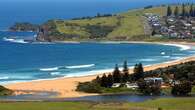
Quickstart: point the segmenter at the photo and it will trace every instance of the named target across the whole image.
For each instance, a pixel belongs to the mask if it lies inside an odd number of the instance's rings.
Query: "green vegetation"
[[[166,15],[166,7],[155,7],[153,8],[149,7],[144,9],[133,10],[115,15],[103,15],[97,14],[97,16],[93,17],[88,17],[78,18],[70,20],[51,20],[47,22],[40,27],[42,27],[44,31],[48,31],[49,34],[39,36],[41,40],[42,39],[51,41],[62,41],[66,40],[80,41],[85,40],[83,41],[96,40],[123,40],[121,41],[128,40],[138,40],[142,39],[142,40],[146,39],[150,39],[150,34],[144,32],[144,25],[145,21],[143,18],[143,14],[146,13],[154,13],[158,14],[162,16]],[[52,28],[47,28],[49,27],[54,27]],[[44,37],[48,38],[44,39]]]
[[[87,92],[90,93],[103,93],[101,94],[110,93],[124,93],[150,95],[160,95],[162,94],[167,95],[171,95],[183,96],[190,95],[195,93],[194,91],[193,85],[195,85],[195,70],[192,68],[195,68],[195,62],[193,61],[179,64],[163,68],[159,68],[154,70],[144,72],[143,67],[141,63],[135,65],[133,74],[129,74],[127,63],[125,60],[123,67],[123,71],[121,72],[118,67],[118,65],[117,64],[112,74],[105,75],[107,74],[103,74],[101,78],[99,75],[98,77],[90,82],[79,83],[77,87],[77,91]],[[163,84],[166,88],[161,88]],[[114,85],[119,85],[116,87],[112,85]],[[127,86],[132,86],[128,88],[127,87]],[[155,79],[150,79],[152,78],[157,78]],[[136,85],[137,83],[137,88],[135,87]]]
[[[189,94],[192,90],[192,86],[191,82],[187,81],[182,81],[182,83],[180,84],[175,84],[172,89],[171,93],[174,95],[185,95]]]
[[[9,29],[16,31],[35,31],[39,30],[39,34],[38,35],[37,40],[42,41],[50,41],[48,42],[57,41],[147,41],[151,42],[156,41],[189,41],[195,41],[192,39],[172,39],[166,36],[167,35],[159,36],[152,36],[158,34],[154,30],[149,28],[148,22],[143,15],[146,13],[152,13],[160,16],[160,18],[164,19],[164,17],[173,15],[178,18],[182,17],[184,18],[195,17],[195,9],[193,4],[183,4],[181,5],[174,5],[166,7],[165,5],[157,7],[149,6],[145,7],[142,9],[131,10],[123,13],[115,14],[117,15],[107,14],[102,15],[99,13],[93,17],[88,17],[77,18],[70,20],[63,20],[59,19],[51,20],[39,26],[28,23],[15,23],[17,24],[13,26]],[[163,23],[166,21],[162,21]]]
[[[43,110],[194,110],[195,106],[195,98],[166,98],[168,99],[163,99],[151,100],[143,102],[138,103],[116,102],[111,103],[111,102],[102,102],[97,103],[93,102],[1,102],[0,105],[0,110]]]
[[[10,26],[10,30],[13,31],[32,31],[34,32],[38,31],[39,27],[39,25],[32,24],[30,23],[15,23],[11,28]]]
[[[169,16],[173,15],[177,17],[179,16],[184,17],[195,17],[195,9],[194,4],[189,4],[191,5],[187,4],[182,4],[182,6],[173,6],[175,7],[168,6],[167,9],[167,16]],[[171,10],[174,9],[174,11]]]
[[[12,95],[13,93],[13,91],[2,86],[0,86],[0,96]]]

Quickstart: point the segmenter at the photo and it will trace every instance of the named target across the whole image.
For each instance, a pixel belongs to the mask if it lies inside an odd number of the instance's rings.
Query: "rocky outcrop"
[[[11,31],[28,31],[37,32],[38,31],[40,26],[35,24],[27,23],[16,23],[8,29]]]

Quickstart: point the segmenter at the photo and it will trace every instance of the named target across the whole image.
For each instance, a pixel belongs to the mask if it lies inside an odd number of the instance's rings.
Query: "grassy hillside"
[[[0,110],[157,110],[159,109],[157,108],[162,108],[158,110],[193,110],[194,110],[195,106],[195,98],[175,98],[171,99],[162,99],[152,100],[144,102],[138,103],[103,103],[81,102],[1,102],[0,105]]]
[[[149,36],[151,36],[144,33],[144,23],[143,14],[146,13],[155,13],[161,15],[165,15],[166,9],[166,7],[154,7],[156,8],[143,9],[133,10],[115,15],[116,16],[98,17],[81,19],[73,20],[54,20],[52,21],[52,25],[54,25],[51,30],[50,35],[51,39],[56,39],[56,35],[60,40],[83,40],[81,39],[87,40],[91,39],[110,40],[136,40],[145,39]],[[51,20],[50,23],[51,25]]]

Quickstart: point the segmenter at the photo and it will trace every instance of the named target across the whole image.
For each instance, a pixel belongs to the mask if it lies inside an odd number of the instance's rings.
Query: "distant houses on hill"
[[[167,37],[173,39],[191,39],[195,38],[195,9],[194,5],[186,6],[187,5],[182,5],[181,8],[181,14],[179,10],[179,6],[176,6],[173,14],[172,10],[170,6],[168,6],[167,11],[167,15],[165,16],[160,16],[154,13],[145,13],[144,16],[145,16],[147,20],[149,25],[150,25],[152,29],[151,31],[152,31],[151,35],[160,35],[164,37]],[[191,8],[187,10],[186,7]]]

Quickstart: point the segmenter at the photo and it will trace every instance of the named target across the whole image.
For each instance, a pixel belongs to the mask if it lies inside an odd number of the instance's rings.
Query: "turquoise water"
[[[153,44],[130,44],[120,43],[122,44],[114,43],[90,43],[68,44],[54,44],[32,43],[28,43],[23,40],[23,38],[31,38],[35,37],[35,33],[29,32],[16,32],[0,31],[0,84],[4,84],[18,82],[52,78],[63,77],[67,77],[87,75],[96,73],[109,71],[113,69],[116,62],[120,67],[125,59],[128,61],[129,66],[132,66],[136,63],[142,62],[144,65],[148,65],[153,64],[170,61],[194,54],[194,50],[184,46],[163,45]],[[0,29],[5,31],[8,27],[16,22],[23,22],[42,23],[47,20],[56,18],[67,19],[78,17],[87,16],[93,16],[99,13],[117,13],[121,12],[126,11],[130,9],[138,8],[150,5],[168,4],[175,3],[190,2],[194,2],[187,0],[157,0],[126,0],[120,1],[106,0],[82,0],[60,1],[56,2],[52,1],[48,2],[44,1],[38,2],[40,1],[9,1],[0,1],[1,12],[0,23]]]
[[[53,78],[62,77],[67,77],[88,75],[100,73],[110,71],[114,68],[115,64],[119,64],[120,67],[122,67],[123,61],[127,60],[129,66],[133,66],[136,63],[140,62],[146,65],[154,64],[169,61],[175,60],[183,57],[192,55],[195,51],[187,46],[177,45],[169,45],[149,44],[145,44],[109,43],[79,43],[73,44],[69,43],[65,44],[45,43],[47,44],[39,43],[27,43],[19,39],[15,40],[7,39],[7,37],[15,35],[19,38],[25,37],[34,36],[34,33],[26,32],[0,32],[0,40],[0,52],[1,50],[0,59],[0,82],[1,84],[17,82],[28,81],[32,80]]]

